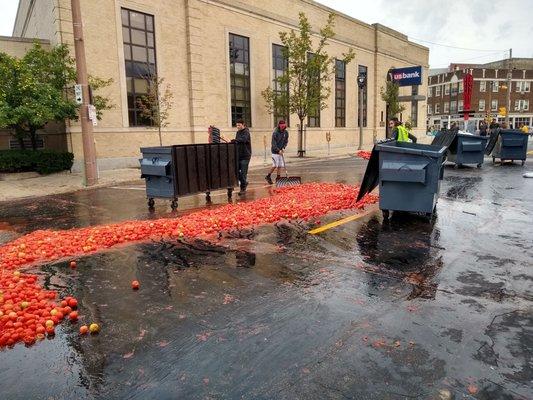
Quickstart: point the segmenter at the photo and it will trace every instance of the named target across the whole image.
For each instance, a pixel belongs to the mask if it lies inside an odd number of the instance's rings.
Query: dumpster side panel
[[[197,160],[197,145],[187,146],[185,148],[187,156],[187,167],[186,169],[188,181],[188,185],[189,193],[193,194],[199,191],[198,179]]]
[[[387,146],[380,146],[379,158],[380,172],[380,209],[387,210],[432,213],[436,204],[440,187],[443,165],[443,154],[437,157],[431,157],[424,153],[418,154],[400,153],[397,148],[393,151],[387,151]],[[436,154],[433,150],[432,154]]]
[[[493,151],[492,156],[496,158],[500,158],[502,160],[525,160],[527,157],[528,135],[525,134],[519,131],[500,131],[500,133]]]
[[[209,187],[212,191],[221,187],[220,178],[219,168],[220,162],[220,150],[221,144],[212,144],[210,147],[210,167],[209,165],[210,172],[210,176]]]
[[[146,189],[146,194],[148,198],[173,198],[175,194],[175,178],[172,166],[172,151],[171,147],[151,147],[147,148],[141,148],[142,158],[140,161],[141,169],[141,176],[145,179]]]
[[[197,174],[198,178],[197,182],[199,191],[203,192],[207,191],[208,185],[207,186],[208,179],[207,156],[207,149],[208,145],[197,145]]]
[[[448,147],[448,161],[453,162],[456,164],[474,164],[479,165],[483,163],[487,138],[479,136],[461,134],[457,134],[453,146]]]
[[[229,167],[228,158],[228,146],[226,144],[218,146],[220,147],[219,156],[219,166],[220,184],[219,188],[226,187],[230,186],[229,176],[229,172],[228,165]]]

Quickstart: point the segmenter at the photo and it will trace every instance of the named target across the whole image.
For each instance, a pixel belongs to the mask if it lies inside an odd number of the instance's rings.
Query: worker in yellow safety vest
[[[417,138],[409,132],[405,126],[394,116],[389,122],[389,126],[392,130],[391,138],[399,142],[409,142],[410,139],[413,143],[417,143]]]

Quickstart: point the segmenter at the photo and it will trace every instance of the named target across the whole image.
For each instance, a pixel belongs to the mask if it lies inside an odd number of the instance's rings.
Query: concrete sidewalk
[[[100,171],[98,184],[89,188],[84,185],[84,178],[83,173],[76,173],[64,172],[18,180],[0,181],[0,202],[10,201],[23,198],[36,197],[72,192],[100,187],[112,186],[120,183],[136,181],[140,181],[140,170],[136,168],[131,168],[127,169],[121,169]],[[328,154],[328,150],[311,150],[305,158],[299,158],[294,155],[287,155],[286,160],[287,164],[299,163],[321,159],[329,159],[349,156],[354,155],[357,150],[356,146],[346,147],[332,148]],[[265,158],[264,154],[253,157],[250,164],[251,169],[267,168],[271,163],[270,154]]]

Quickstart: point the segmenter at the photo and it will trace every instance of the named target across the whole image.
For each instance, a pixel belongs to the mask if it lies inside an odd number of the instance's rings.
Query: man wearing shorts
[[[280,176],[281,172],[281,168],[285,168],[283,153],[288,143],[288,139],[289,135],[287,130],[287,126],[284,120],[280,120],[276,128],[272,134],[271,150],[272,154],[272,160],[273,162],[272,167],[269,172],[264,179],[270,184],[274,184],[271,178],[271,174],[277,169],[277,180]]]

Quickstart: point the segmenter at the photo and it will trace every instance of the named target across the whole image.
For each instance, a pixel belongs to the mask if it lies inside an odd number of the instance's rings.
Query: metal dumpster
[[[161,198],[172,199],[171,208],[176,209],[178,205],[178,197],[205,192],[207,202],[211,201],[211,191],[223,188],[227,189],[228,199],[231,200],[234,188],[238,180],[237,149],[235,143],[214,143],[210,144],[175,145],[171,146],[141,148],[142,157],[139,161],[141,166],[141,177],[145,179],[149,209],[153,209],[155,204],[154,198]]]
[[[455,163],[455,169],[464,164],[476,164],[479,169],[482,165],[484,160],[484,153],[488,138],[486,137],[478,136],[467,134],[457,133],[453,141],[448,148],[447,160]]]
[[[523,166],[527,157],[528,135],[519,130],[500,130],[492,153],[493,164],[498,157],[501,163],[507,160],[514,162],[516,160],[521,160]]]
[[[376,145],[379,155],[379,183],[380,197],[379,206],[387,219],[390,211],[402,211],[423,213],[429,217],[433,216],[440,188],[440,182],[443,176],[443,164],[447,147],[392,141]]]
[[[154,208],[154,198],[170,198],[173,200],[172,205],[173,210],[177,205],[175,191],[175,170],[173,167],[172,146],[166,146],[164,147],[151,147],[141,148],[142,157],[139,161],[141,170],[141,178],[145,178],[146,188],[146,194],[148,199],[148,204],[150,208]]]

